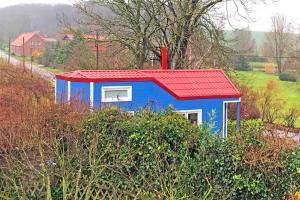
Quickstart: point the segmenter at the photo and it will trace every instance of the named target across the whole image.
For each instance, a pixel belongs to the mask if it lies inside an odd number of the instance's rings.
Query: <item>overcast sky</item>
[[[300,22],[300,10],[299,12],[300,4],[300,0],[277,0],[277,2],[271,4],[271,0],[268,0],[268,4],[260,4],[252,6],[251,7],[252,12],[250,14],[252,21],[248,22],[247,21],[237,17],[236,19],[230,20],[234,26],[235,27],[243,27],[250,26],[250,29],[254,31],[268,31],[270,27],[271,20],[271,16],[277,13],[284,15],[288,20],[295,24],[295,26],[299,26]],[[228,24],[226,29],[228,29],[229,28]]]
[[[4,7],[18,4],[22,4],[37,3],[54,4],[70,4],[75,1],[73,0],[0,0],[0,7]]]
[[[253,21],[249,23],[245,20],[241,20],[241,18],[235,19],[230,20],[234,27],[235,28],[245,27],[249,25],[251,30],[256,31],[267,31],[270,26],[270,19],[273,14],[278,13],[285,15],[288,19],[293,21],[295,23],[300,24],[300,10],[299,12],[300,4],[300,0],[277,0],[277,3],[269,3],[268,5],[260,4],[252,7],[252,12],[250,15]],[[40,3],[55,4],[62,3],[71,4],[77,0],[0,0],[0,7],[4,7],[12,5],[20,4],[33,3]],[[232,29],[227,24],[226,29]]]

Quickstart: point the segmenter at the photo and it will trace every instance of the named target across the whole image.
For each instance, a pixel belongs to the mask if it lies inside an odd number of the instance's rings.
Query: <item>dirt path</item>
[[[39,74],[42,77],[47,80],[52,81],[54,79],[55,75],[55,74],[44,69],[42,69],[40,65],[32,64],[32,69],[33,73]],[[13,65],[20,67],[24,67],[22,65],[22,61],[18,60],[15,58],[11,57],[10,59],[10,63]],[[0,57],[7,60],[8,58],[8,54],[5,52],[1,50],[0,51]],[[31,70],[31,64],[29,62],[25,62],[25,67],[27,70]]]

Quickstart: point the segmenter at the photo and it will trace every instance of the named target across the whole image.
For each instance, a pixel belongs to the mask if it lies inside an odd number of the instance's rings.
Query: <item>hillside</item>
[[[78,15],[76,10],[72,6],[68,5],[63,5],[33,4],[21,4],[23,5],[9,6],[11,7],[0,8],[0,42],[7,41],[9,37],[14,38],[22,32],[35,31],[39,30],[44,34],[51,36],[58,31],[58,21],[64,16],[71,20],[75,19]]]
[[[261,49],[263,46],[264,41],[266,32],[252,31],[251,32],[252,37],[256,42],[257,47]]]
[[[264,41],[266,32],[254,31],[250,31],[251,33],[252,38],[255,40],[257,47],[258,50],[261,50],[263,46]],[[228,40],[232,40],[233,38],[233,31],[229,30],[225,31],[225,38]]]

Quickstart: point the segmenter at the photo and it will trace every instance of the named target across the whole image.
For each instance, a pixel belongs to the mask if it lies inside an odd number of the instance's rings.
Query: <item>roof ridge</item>
[[[82,74],[80,70],[78,70],[77,73],[78,74],[86,78],[88,78],[88,77]]]
[[[146,73],[141,70],[137,70],[138,73],[150,78],[155,79],[154,77],[149,75],[149,74]]]
[[[221,69],[170,69],[166,70],[158,69],[148,69],[144,70],[140,70],[140,71],[151,72],[182,72],[187,71],[185,72],[196,71],[211,71],[209,72],[214,71],[224,71]]]

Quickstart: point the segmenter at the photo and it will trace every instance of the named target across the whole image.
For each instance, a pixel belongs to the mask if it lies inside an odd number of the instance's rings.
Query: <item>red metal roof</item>
[[[237,98],[241,97],[241,93],[236,88],[226,75],[223,70],[82,70],[80,71],[68,72],[55,76],[59,79],[76,82],[113,82],[136,81],[152,81],[156,83],[175,97],[181,100],[212,98]]]
[[[58,42],[58,40],[54,38],[44,37],[42,37],[43,40],[48,43],[53,43]]]
[[[28,33],[24,33],[18,36],[11,44],[13,46],[22,46],[23,44],[23,37],[24,39],[24,43],[28,42],[34,35],[38,34],[38,32],[26,32]]]

